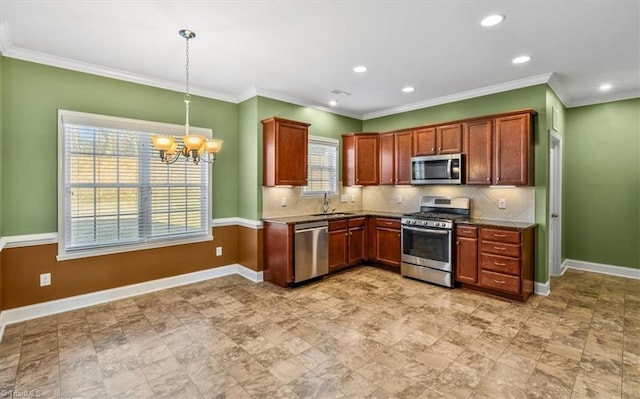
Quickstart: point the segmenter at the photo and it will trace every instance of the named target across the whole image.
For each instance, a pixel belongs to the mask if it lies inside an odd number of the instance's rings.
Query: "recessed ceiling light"
[[[407,86],[407,87],[402,88],[402,92],[406,93],[410,93],[415,91],[415,88],[411,86]]]
[[[331,100],[329,103],[330,106],[334,107],[338,105],[338,101],[336,100]]]
[[[612,85],[610,83],[600,84],[599,89],[601,91],[607,91],[611,89],[612,87]]]
[[[504,21],[506,16],[498,14],[494,14],[496,15],[492,15],[488,16],[481,21],[481,25],[485,27],[489,27],[494,26]]]
[[[520,64],[525,63],[531,60],[531,57],[526,55],[522,56],[520,56],[513,59],[512,62],[512,63],[516,64]]]
[[[368,69],[369,68],[363,65],[358,65],[353,68],[353,71],[357,73],[363,73],[367,71]]]

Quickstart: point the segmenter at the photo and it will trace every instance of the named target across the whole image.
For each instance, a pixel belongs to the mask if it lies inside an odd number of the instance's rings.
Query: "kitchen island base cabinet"
[[[294,224],[287,224],[264,222],[263,229],[264,267],[263,275],[264,280],[285,288],[289,286],[294,280]]]
[[[467,225],[459,225],[456,230],[457,236],[457,247],[456,280],[459,286],[523,302],[533,293],[534,281],[534,239],[535,227],[520,229],[510,229],[496,226],[484,227],[478,227]],[[476,233],[473,229],[477,230],[477,240],[472,237]]]

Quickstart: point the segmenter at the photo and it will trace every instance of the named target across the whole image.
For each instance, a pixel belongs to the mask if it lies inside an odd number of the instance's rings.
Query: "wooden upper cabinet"
[[[402,131],[400,132],[388,133],[380,134],[380,169],[379,184],[384,185],[411,184],[411,158],[413,151],[413,135],[411,131]]]
[[[413,142],[413,135],[411,131],[404,132],[399,132],[394,134],[395,154],[395,184],[400,185],[407,185],[411,184],[411,162]]]
[[[527,185],[531,184],[533,175],[531,135],[531,113],[527,113],[495,118],[495,134],[494,138],[495,158],[494,185]]]
[[[462,152],[462,123],[455,123],[457,124],[444,125],[417,129],[413,131],[413,156],[420,156],[442,154],[453,154]]]
[[[430,127],[426,128],[417,129],[413,131],[413,156],[436,155],[436,127]]]
[[[487,185],[492,183],[493,153],[493,119],[464,123],[464,146],[466,155],[465,159],[466,167],[466,184],[478,184]]]
[[[462,152],[462,123],[455,123],[457,124],[445,125],[436,127],[436,134],[437,154],[454,154]]]
[[[262,121],[263,127],[263,186],[269,186],[284,185],[303,186],[307,185],[307,164],[308,130],[310,124],[274,117]]]
[[[376,133],[359,133],[353,134],[343,135],[343,185],[375,185],[379,184],[379,135]]]
[[[380,134],[380,168],[379,185],[391,185],[395,184],[396,177],[395,172],[396,167],[395,148],[395,133],[387,133],[383,134]]]

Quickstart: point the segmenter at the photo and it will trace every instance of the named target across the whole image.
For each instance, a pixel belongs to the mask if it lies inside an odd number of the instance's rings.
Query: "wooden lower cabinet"
[[[369,224],[370,239],[369,242],[369,260],[372,262],[400,269],[401,257],[401,228],[400,219],[379,217],[371,217]]]
[[[514,229],[492,226],[483,226],[459,225],[456,229],[457,258],[456,263],[456,280],[459,285],[515,300],[524,301],[533,293],[534,279],[534,244],[535,226],[521,229]]]
[[[328,229],[329,263],[329,272],[341,269],[348,266],[348,246],[349,242],[348,235],[348,223],[347,219],[341,219],[343,220],[330,221]]]
[[[360,218],[355,218],[349,219],[349,227],[348,231],[349,235],[349,244],[348,253],[349,265],[354,265],[363,262],[366,258],[366,220],[365,216]]]
[[[264,268],[263,270],[264,280],[271,282],[282,287],[287,287],[293,282],[294,278],[294,224],[275,223],[264,221],[263,226]]]
[[[478,250],[477,227],[467,226],[463,227],[459,225],[456,229],[456,261],[455,280],[459,282],[474,284],[477,284],[478,280],[478,271],[477,256]]]

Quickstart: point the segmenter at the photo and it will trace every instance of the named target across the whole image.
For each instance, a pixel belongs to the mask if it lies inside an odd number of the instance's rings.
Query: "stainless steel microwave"
[[[463,168],[464,154],[448,154],[446,155],[436,155],[413,157],[411,159],[411,184],[416,185],[428,185],[447,184],[451,185],[464,183]]]

